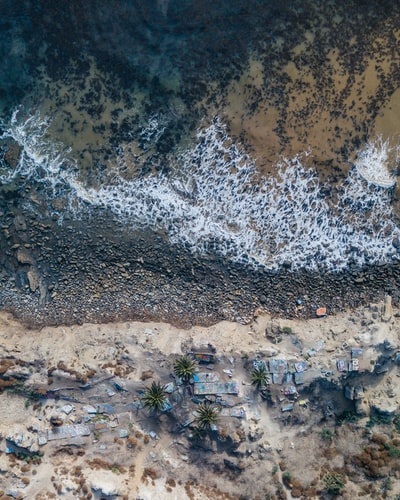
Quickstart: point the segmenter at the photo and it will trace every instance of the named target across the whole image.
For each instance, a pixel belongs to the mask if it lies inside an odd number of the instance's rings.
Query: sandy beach
[[[399,487],[397,457],[382,465],[375,479],[354,459],[377,433],[394,444],[393,422],[399,408],[398,367],[393,360],[399,346],[399,310],[392,310],[390,300],[361,309],[306,321],[278,319],[256,310],[254,319],[247,325],[224,322],[205,328],[179,329],[167,324],[138,322],[51,327],[30,331],[7,314],[0,315],[2,380],[23,379],[24,392],[4,388],[2,393],[0,470],[3,476],[2,490],[22,498],[45,499],[60,495],[64,498],[191,499],[240,498],[328,498],[322,477],[333,471],[346,479],[341,498],[352,498],[362,490],[365,498],[375,498],[385,479],[390,476],[392,491]],[[154,418],[139,406],[141,391],[154,380],[167,384],[173,381],[173,360],[186,353],[211,350],[217,356],[211,366],[199,365],[198,370],[237,382],[239,389],[232,408],[241,408],[244,418],[220,416],[216,432],[199,443],[192,442],[189,428],[175,426],[196,410],[197,404],[185,392],[178,404],[172,394],[173,410]],[[264,401],[251,384],[252,359],[277,359],[305,363],[305,381],[296,387],[296,397],[286,396],[286,384],[270,384],[270,400]],[[53,436],[51,418],[55,416],[62,419],[62,430],[85,424],[94,426],[86,436]],[[338,359],[350,360],[354,349],[362,349],[358,373],[339,372]],[[345,386],[363,387],[362,403],[345,398]],[[11,450],[18,445],[26,452],[25,459],[17,458]],[[340,425],[338,421],[347,411],[356,417]],[[98,404],[105,408],[104,413],[87,413]],[[41,396],[31,401],[27,392],[28,387]],[[283,410],[289,404],[294,406],[290,413]],[[378,364],[387,369],[377,373]],[[374,428],[366,425],[373,420]]]

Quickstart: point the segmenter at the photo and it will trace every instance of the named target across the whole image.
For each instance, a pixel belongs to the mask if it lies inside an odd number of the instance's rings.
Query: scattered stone
[[[97,405],[97,413],[115,414],[115,407],[107,403],[105,403]]]
[[[24,264],[28,264],[33,265],[35,262],[35,260],[31,253],[27,248],[23,247],[18,247],[16,256],[19,263]]]
[[[26,231],[27,227],[26,221],[25,217],[21,215],[18,215],[14,217],[14,219],[13,223],[16,231]]]
[[[127,438],[129,434],[127,430],[125,429],[120,429],[118,432],[119,439],[120,438]]]
[[[385,298],[384,306],[383,321],[389,321],[391,318],[393,313],[392,308],[392,297],[389,295],[388,294]]]
[[[263,431],[257,426],[251,426],[249,429],[248,437],[250,441],[255,442],[253,441],[258,441],[264,435],[264,431]]]
[[[39,272],[36,267],[31,267],[27,273],[28,280],[29,284],[29,286],[32,292],[35,292],[38,288],[40,286],[41,276]]]
[[[61,409],[61,411],[62,411],[67,415],[68,415],[75,409],[73,405],[72,405],[66,404],[68,405],[64,405]]]
[[[38,438],[38,444],[39,446],[43,446],[43,445],[47,444],[48,441],[46,436],[44,435],[39,435]]]
[[[95,407],[90,405],[87,405],[83,407],[83,411],[87,412],[89,414],[94,414],[98,413],[98,411]]]

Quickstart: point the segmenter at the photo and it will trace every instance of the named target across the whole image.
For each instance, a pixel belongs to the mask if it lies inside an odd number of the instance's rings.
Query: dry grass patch
[[[101,470],[99,469],[108,470],[120,474],[126,473],[126,469],[122,466],[116,463],[110,463],[98,457],[97,457],[89,461],[88,460],[88,464],[92,469]]]

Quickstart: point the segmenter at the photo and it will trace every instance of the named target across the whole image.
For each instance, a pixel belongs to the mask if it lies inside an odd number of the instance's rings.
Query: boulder
[[[29,286],[32,292],[36,291],[40,285],[41,276],[39,272],[36,267],[31,267],[27,273],[28,280],[29,282]]]
[[[26,427],[20,424],[16,424],[9,428],[6,437],[7,446],[11,449],[16,452],[20,452],[29,454],[38,452],[39,448],[37,439],[37,435],[27,430]]]
[[[250,426],[249,430],[248,435],[249,440],[253,442],[256,441],[258,441],[264,435],[264,431],[259,428],[260,427],[254,426]]]
[[[369,415],[370,413],[370,407],[367,400],[363,399],[357,399],[359,400],[355,400],[355,411],[357,415],[361,417],[365,417]]]
[[[13,223],[16,230],[17,231],[26,231],[27,227],[26,220],[24,216],[22,215],[16,215],[14,218]]]
[[[14,142],[9,145],[5,154],[4,157],[5,162],[13,169],[15,169],[18,165],[21,154],[22,149],[20,145],[18,143]]]
[[[123,493],[121,490],[121,481],[119,476],[114,473],[110,471],[104,470],[98,471],[92,471],[88,473],[87,477],[87,481],[91,489],[95,494],[109,498],[117,497],[122,495]]]
[[[380,415],[387,417],[391,417],[397,412],[398,406],[396,402],[388,397],[381,395],[371,396],[369,402],[371,410],[374,411]]]
[[[386,295],[384,304],[383,321],[389,321],[391,318],[393,313],[392,308],[392,298],[390,295]]]
[[[23,247],[18,247],[16,256],[19,263],[24,264],[29,264],[31,265],[35,263],[35,260],[31,253],[27,248]]]

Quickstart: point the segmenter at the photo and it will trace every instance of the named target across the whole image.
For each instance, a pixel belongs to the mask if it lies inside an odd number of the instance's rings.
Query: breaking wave
[[[133,229],[148,227],[164,232],[172,243],[185,245],[194,252],[222,254],[237,262],[275,269],[290,262],[292,269],[323,269],[333,271],[344,269],[350,264],[359,265],[383,263],[400,258],[394,244],[400,237],[391,205],[394,190],[377,186],[363,177],[360,168],[361,163],[368,166],[369,175],[393,180],[386,171],[386,160],[391,148],[387,142],[380,141],[378,149],[373,143],[367,144],[344,182],[335,188],[321,183],[316,171],[303,166],[304,154],[291,159],[283,159],[276,165],[274,175],[260,178],[254,162],[230,136],[218,118],[199,132],[195,146],[176,156],[169,174],[150,175],[140,178],[125,179],[118,173],[125,160],[122,154],[116,160],[116,168],[109,174],[109,180],[97,188],[89,187],[80,175],[78,166],[66,149],[51,143],[46,135],[50,122],[37,114],[19,122],[16,111],[7,127],[3,122],[3,138],[11,137],[22,146],[22,153],[17,167],[12,170],[3,162],[0,168],[0,179],[3,184],[12,182],[22,175],[25,183],[40,182],[50,198],[68,194],[71,209],[77,217],[81,208],[89,206],[109,209]],[[382,161],[376,161],[378,150]]]

